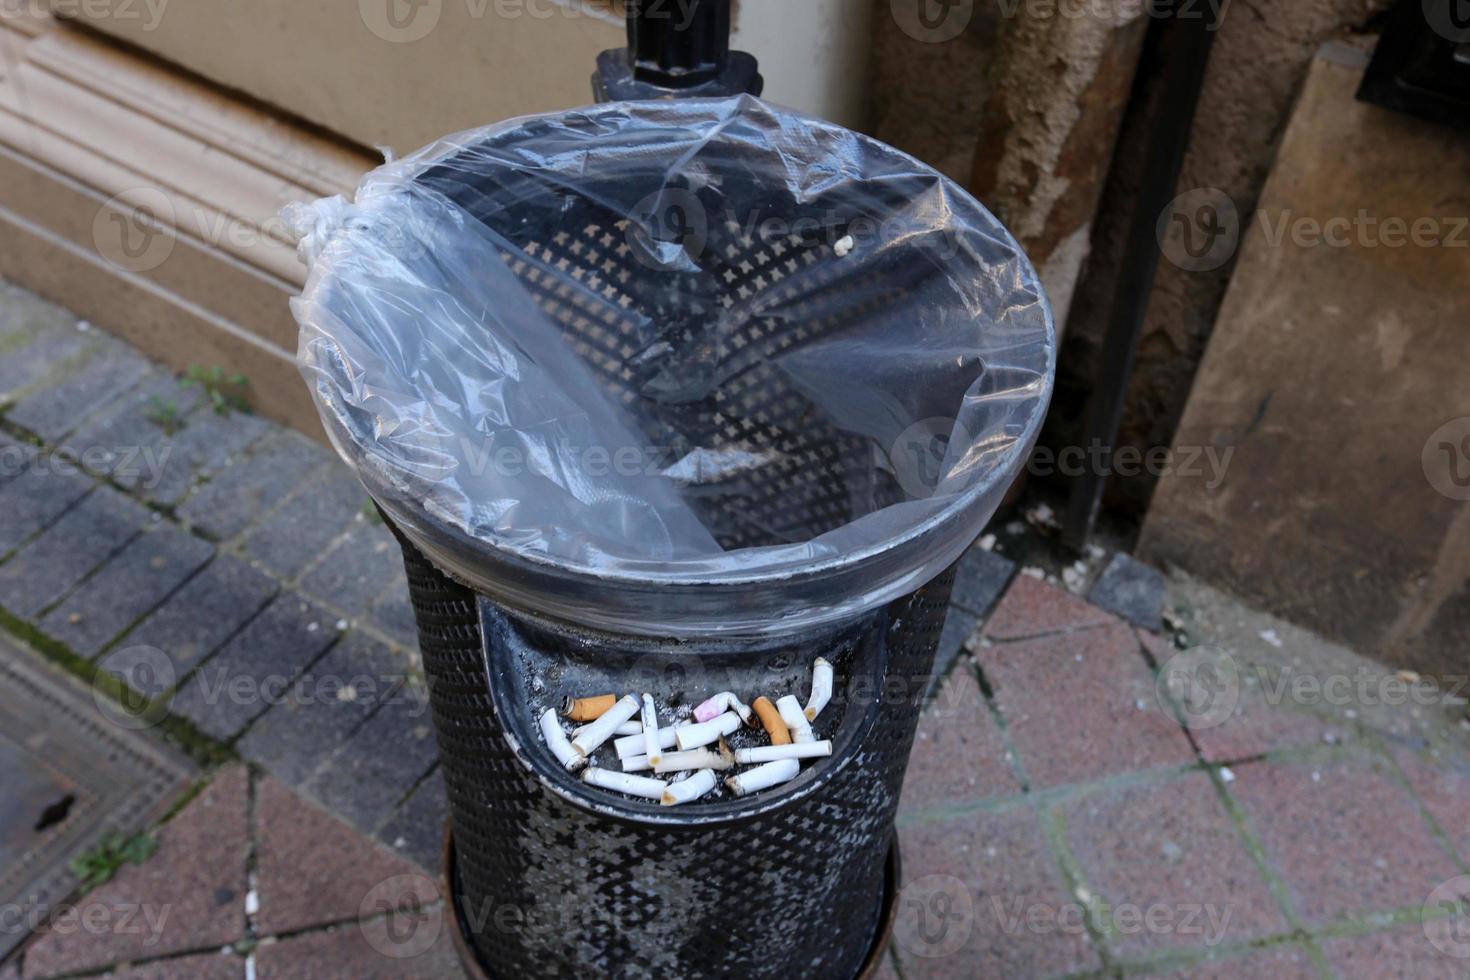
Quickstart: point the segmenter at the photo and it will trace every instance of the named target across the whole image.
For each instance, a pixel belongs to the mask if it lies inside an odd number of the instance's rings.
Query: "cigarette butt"
[[[620,759],[641,755],[647,756],[647,749],[640,726],[640,731],[618,739],[613,743],[617,755]],[[674,728],[660,728],[658,732],[660,750],[665,750],[674,748],[676,744]]]
[[[613,732],[614,736],[632,736],[641,734],[643,728],[641,722],[636,719],[622,724]],[[592,725],[587,724],[575,728],[572,733],[572,739],[582,736]]]
[[[813,666],[811,692],[804,714],[808,721],[814,721],[831,699],[833,687],[833,665],[824,658],[818,657],[814,662]]]
[[[712,720],[728,710],[734,710],[745,724],[750,724],[752,717],[751,708],[743,703],[733,692],[726,691],[715,695],[698,706],[694,710],[694,719],[700,723]]]
[[[642,733],[645,745],[645,753],[648,757],[651,764],[656,768],[661,760],[661,751],[656,706],[651,694],[645,693],[642,696]]]
[[[680,751],[686,751],[714,743],[721,737],[732,733],[740,727],[740,717],[732,712],[728,712],[708,722],[681,726],[674,729],[676,745]]]
[[[815,737],[798,701],[794,696],[788,695],[779,699],[777,703],[777,709],[782,721],[786,724],[790,732],[792,743],[809,743],[815,741]]]
[[[563,713],[569,720],[580,723],[586,723],[598,720],[619,701],[614,693],[593,697],[576,699],[571,697],[566,698],[563,705]]]
[[[652,764],[654,772],[660,775],[672,773],[708,769],[722,771],[732,768],[734,763],[733,754],[727,757],[719,752],[706,748],[664,754],[660,761]]]
[[[575,771],[586,765],[586,759],[576,753],[562,728],[555,709],[549,708],[540,717],[540,727],[545,741],[562,766],[570,771]]]
[[[787,782],[795,778],[800,773],[800,764],[795,758],[768,763],[726,779],[726,784],[735,796],[740,797]]]
[[[703,769],[686,779],[669,785],[662,793],[661,803],[668,806],[677,805],[698,799],[714,789],[717,777],[712,769]]]
[[[647,755],[636,755],[620,759],[620,765],[623,772],[628,773],[651,771],[653,767]]]
[[[648,799],[659,800],[668,786],[665,781],[592,767],[583,771],[582,776],[583,781],[597,787]]]
[[[826,740],[777,746],[763,746],[734,750],[734,762],[741,765],[762,764],[790,759],[795,760],[824,757],[832,755],[832,742]]]
[[[579,736],[572,740],[572,746],[583,757],[589,756],[604,742],[611,737],[615,729],[638,713],[640,709],[639,700],[628,694],[604,713]]]
[[[753,708],[763,727],[768,734],[772,745],[790,744],[792,740],[788,727],[783,721],[778,711],[768,698],[762,696],[753,703]]]

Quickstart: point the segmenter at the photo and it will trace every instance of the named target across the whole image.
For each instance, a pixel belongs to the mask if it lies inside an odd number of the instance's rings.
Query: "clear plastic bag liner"
[[[299,360],[330,438],[396,525],[446,571],[506,603],[601,628],[663,634],[792,629],[863,611],[915,588],[950,564],[983,528],[1030,449],[1050,397],[1056,350],[1050,311],[1030,264],[998,221],[954,183],[900,152],[845,129],[745,98],[613,104],[520,119],[454,136],[366,175],[351,204],[337,198],[287,208],[311,276],[293,308],[301,328]]]

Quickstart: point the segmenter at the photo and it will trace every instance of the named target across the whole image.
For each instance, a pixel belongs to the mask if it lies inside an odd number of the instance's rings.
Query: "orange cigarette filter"
[[[600,696],[576,699],[569,697],[564,701],[563,714],[572,721],[580,723],[585,723],[594,721],[609,710],[617,703],[618,699],[614,693]]]
[[[755,701],[752,706],[762,725],[768,734],[772,745],[782,745],[791,744],[792,740],[788,727],[781,718],[776,706],[767,698],[763,696]]]

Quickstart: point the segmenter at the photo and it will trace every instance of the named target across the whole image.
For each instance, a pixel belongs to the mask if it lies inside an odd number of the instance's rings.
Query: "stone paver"
[[[6,350],[0,360],[0,402],[23,397],[27,391],[41,387],[58,367],[75,358],[88,347],[88,336],[74,329],[46,330],[31,338],[29,342]]]
[[[393,888],[395,898],[406,896],[424,906],[442,900],[436,880],[370,839],[361,837],[343,822],[302,799],[278,781],[266,776],[258,784],[256,813],[259,842],[255,866],[260,907],[254,921],[261,935],[299,932],[310,927],[355,921],[362,915],[378,914],[371,905],[379,894]]]
[[[997,554],[976,547],[971,549],[959,562],[951,600],[953,605],[977,617],[987,615],[1005,590],[1016,569],[1015,563]]]
[[[1322,943],[1323,951],[1332,968],[1342,980],[1463,980],[1470,975],[1470,959],[1448,955],[1432,944],[1423,927],[1416,925],[1407,925],[1388,931],[1362,936],[1344,937],[1327,940]]]
[[[1162,574],[1156,569],[1136,560],[1129,554],[1121,552],[1115,554],[1088,593],[1088,601],[1099,608],[1109,611],[1143,629],[1154,632],[1161,631],[1165,584]]]
[[[110,980],[242,980],[246,975],[246,960],[231,952],[213,952],[150,962],[115,972],[110,975]]]
[[[1470,866],[1470,761],[1444,757],[1438,760],[1401,748],[1395,754],[1395,759],[1430,814],[1447,836],[1463,862]]]
[[[401,574],[396,576],[386,592],[374,602],[369,612],[368,621],[391,639],[409,648],[416,648],[418,643],[417,624],[409,593],[406,576]],[[402,571],[401,557],[396,566]]]
[[[1248,825],[1287,884],[1298,915],[1309,924],[1319,925],[1347,916],[1421,906],[1437,885],[1457,872],[1453,859],[1440,848],[1411,798],[1387,770],[1387,763],[1365,755],[1315,761],[1261,762],[1237,767],[1231,789],[1248,816]]]
[[[264,440],[252,450],[248,458],[235,462],[202,487],[179,508],[180,516],[212,537],[221,540],[236,536],[290,494],[299,482],[328,459],[324,450],[293,432],[278,432]]]
[[[1111,614],[1090,605],[1086,601],[1039,580],[1023,574],[1016,577],[1011,587],[986,623],[984,636],[996,640],[1014,640],[1117,622]]]
[[[42,630],[89,658],[99,652],[107,642],[139,618],[149,612],[208,561],[215,551],[212,545],[169,524],[140,534],[41,622]]]
[[[199,403],[200,395],[197,389],[183,387],[168,371],[156,370],[135,389],[119,399],[106,410],[89,420],[62,443],[61,451],[70,457],[81,461],[90,471],[111,477],[123,485],[149,487],[161,478],[166,459],[165,450],[171,451],[169,432],[164,424],[184,426]]]
[[[441,773],[437,770],[423,780],[413,793],[378,832],[378,839],[403,856],[417,863],[420,868],[437,875],[442,867],[446,820],[449,816],[447,793]]]
[[[1288,931],[1289,926],[1247,852],[1243,840],[1208,775],[1195,772],[1180,779],[1091,794],[1055,809],[1064,819],[1068,844],[1091,891],[1112,910],[1100,916],[1108,923],[1109,941],[1123,956],[1137,957],[1168,948],[1212,949],[1224,944],[1248,942]]]
[[[386,527],[368,522],[363,522],[354,526],[347,536],[300,580],[302,590],[354,615],[366,613],[373,602],[388,591],[404,574],[401,549]]]
[[[1034,787],[1076,782],[1132,770],[1194,763],[1195,751],[1181,728],[1158,707],[1155,682],[1131,629],[1113,619],[1110,626],[979,648],[977,655],[991,684],[1009,732]]]
[[[58,442],[91,415],[106,408],[108,404],[142,381],[150,370],[149,362],[122,345],[112,344],[109,349],[98,353],[94,360],[80,371],[56,385],[38,389],[20,401],[6,413],[8,421],[18,424],[49,442]]]
[[[1272,980],[1319,980],[1320,976],[1308,951],[1301,946],[1285,945],[1217,960],[1207,960],[1167,974],[1167,976],[1179,980],[1237,980],[1244,978],[1268,978]]]
[[[371,832],[388,820],[396,804],[403,800],[435,763],[438,754],[426,697],[416,688],[405,688],[386,703],[323,765],[305,789],[330,809],[363,831]]]
[[[442,904],[398,914],[391,926],[382,920],[317,932],[261,945],[255,952],[257,980],[319,980],[328,976],[357,980],[457,980],[464,975],[454,952]]]
[[[44,930],[25,951],[24,968],[27,980],[106,967],[115,963],[156,958],[179,952],[216,948],[239,941],[245,934],[245,899],[248,888],[247,861],[249,846],[248,807],[249,777],[246,768],[237,766],[216,776],[209,786],[158,833],[159,847],[154,856],[141,865],[125,865],[110,882],[94,890],[77,904],[79,921],[117,922],[116,928],[86,930],[84,935],[60,925]],[[130,928],[122,928],[122,914],[131,910]]]
[[[86,575],[139,533],[152,516],[144,507],[104,485],[92,491],[41,535],[0,566],[0,604],[21,617],[32,617],[59,600]]]
[[[948,821],[918,823],[901,827],[904,890],[899,895],[900,908],[894,943],[901,972],[905,977],[968,980],[979,977],[1044,977],[1096,968],[1100,963],[1083,921],[1082,912],[1051,857],[1033,811],[1022,807],[998,813],[983,812]]]
[[[120,676],[124,675],[129,661],[123,654],[132,649],[150,648],[162,651],[169,658],[176,680],[181,680],[193,667],[206,658],[258,613],[277,590],[274,582],[234,556],[220,554],[129,634],[103,661],[103,666]]]
[[[234,738],[253,720],[288,695],[291,683],[338,637],[333,618],[323,610],[301,598],[289,594],[277,598],[208,661],[199,668],[174,698],[171,710],[194,723],[203,733],[225,741]]]
[[[323,552],[356,521],[365,520],[362,509],[368,498],[358,479],[342,465],[332,465],[312,480],[303,484],[290,499],[250,532],[244,543],[249,554],[276,573],[287,578],[294,577]]]
[[[157,451],[158,466],[141,468],[136,474],[113,473],[113,478],[123,486],[136,489],[148,500],[167,506],[175,505],[202,479],[211,478],[229,465],[235,458],[273,430],[269,423],[255,416],[239,414],[220,415],[207,406],[202,406],[185,416],[183,427],[160,444]]]
[[[64,462],[47,457],[34,460],[20,472],[0,486],[0,514],[5,514],[5,520],[0,521],[0,556],[14,549],[57,519],[93,488],[93,482]]]
[[[342,639],[293,684],[282,702],[271,707],[240,741],[239,751],[291,786],[303,785],[325,759],[363,723],[382,700],[395,696],[408,679],[406,666],[385,646],[355,631]]]
[[[989,798],[1014,795],[1022,789],[1006,762],[1007,751],[998,726],[984,698],[974,672],[963,665],[948,676],[924,712],[918,729],[901,802],[901,812],[950,807]]]

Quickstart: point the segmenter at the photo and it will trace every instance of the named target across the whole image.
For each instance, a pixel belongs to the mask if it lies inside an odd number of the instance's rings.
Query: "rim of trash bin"
[[[991,220],[988,234],[1000,236],[1013,253],[1027,287],[1035,292],[1042,314],[1046,345],[1045,386],[1019,435],[986,475],[939,510],[876,543],[846,554],[772,565],[755,572],[736,570],[715,574],[699,571],[700,560],[623,562],[623,568],[601,568],[579,564],[503,540],[495,542],[465,534],[449,520],[422,507],[410,512],[396,503],[403,489],[371,478],[380,474],[355,466],[370,494],[415,546],[444,573],[488,597],[527,614],[561,620],[581,627],[650,636],[681,637],[740,634],[765,635],[817,626],[858,615],[916,591],[957,561],[983,530],[1001,499],[997,496],[985,518],[965,527],[964,516],[983,507],[983,498],[1005,492],[1034,447],[1054,392],[1058,347],[1053,310],[1033,263],[1009,229],[963,186],[908,153],[865,134],[757,99],[761,108],[846,134],[945,182],[957,197]],[[504,141],[533,122],[606,111],[658,110],[638,103],[610,103],[510,119],[499,125],[491,138]],[[412,180],[475,145],[460,136],[439,142],[440,152],[419,159]],[[901,566],[861,588],[839,589],[843,582],[881,565],[886,557]],[[328,424],[328,434],[344,459],[353,460],[351,436]],[[795,594],[824,585],[842,599]],[[684,99],[680,107],[700,102],[721,103],[728,99]],[[667,571],[669,565],[687,566],[681,571]],[[944,530],[958,536],[944,541]]]

